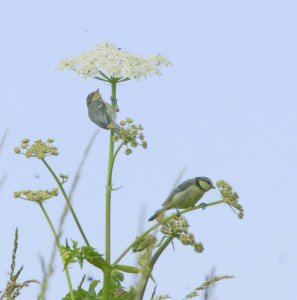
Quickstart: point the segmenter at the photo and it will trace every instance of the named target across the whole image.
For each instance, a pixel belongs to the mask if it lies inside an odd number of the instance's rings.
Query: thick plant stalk
[[[106,211],[105,234],[105,258],[107,263],[110,264],[111,260],[111,204],[112,182],[112,174],[114,162],[114,131],[113,128],[110,132],[109,156],[108,165],[107,177],[106,190]],[[109,300],[110,294],[110,280],[111,274],[109,270],[104,272],[104,275],[103,300]],[[112,93],[112,98],[116,100],[116,87],[117,81],[111,81]],[[115,107],[115,103],[113,101],[112,106]]]
[[[148,281],[155,264],[160,256],[167,247],[172,241],[174,238],[174,236],[172,234],[170,237],[169,235],[166,239],[158,249],[153,256],[149,262],[148,267],[148,271],[147,269],[144,275],[143,273],[143,276],[140,281],[137,290],[137,294],[135,298],[135,300],[143,300],[143,299]]]

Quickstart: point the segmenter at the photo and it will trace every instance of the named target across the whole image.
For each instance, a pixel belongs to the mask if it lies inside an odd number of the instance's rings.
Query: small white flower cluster
[[[109,78],[128,79],[138,79],[152,75],[161,75],[159,68],[163,66],[167,67],[172,65],[170,61],[165,57],[161,55],[153,55],[146,59],[140,56],[135,55],[107,43],[103,43],[96,46],[94,50],[82,54],[71,59],[61,61],[58,66],[58,69],[63,70],[70,70],[74,71],[79,75],[86,78],[102,77],[101,72]]]

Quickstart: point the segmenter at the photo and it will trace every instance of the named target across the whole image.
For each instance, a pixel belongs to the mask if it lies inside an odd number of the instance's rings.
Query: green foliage
[[[78,247],[78,242],[71,239],[72,243],[72,248],[69,244],[67,239],[66,241],[66,245],[60,247],[61,254],[63,258],[64,262],[64,268],[70,265],[71,264],[78,263],[82,269],[84,261],[86,261],[98,268],[102,270],[107,270],[105,269],[111,270],[111,266],[108,265],[103,258],[103,255],[97,252],[96,249],[90,246],[86,246]]]
[[[76,300],[101,300],[102,298],[102,297],[98,295],[95,289],[99,283],[99,281],[97,280],[95,280],[90,283],[88,290],[85,290],[79,286],[78,289],[73,291]],[[69,292],[67,295],[62,298],[62,300],[71,300],[71,296]]]
[[[127,291],[123,288],[122,283],[124,280],[124,274],[114,269],[111,274],[111,282],[109,291],[111,300],[134,300],[134,292],[131,288],[130,291]],[[103,292],[102,288],[98,293],[96,290],[100,282],[97,280],[93,280],[90,284],[87,290],[83,289],[81,284],[76,290],[73,291],[75,296],[76,300],[103,300]],[[70,292],[61,300],[71,300]]]
[[[217,184],[222,196],[222,200],[185,209],[177,215],[172,215],[162,219],[141,235],[133,242],[113,264],[108,263],[104,256],[93,247],[89,243],[83,231],[62,185],[68,180],[68,176],[61,174],[59,179],[47,162],[41,156],[41,160],[48,169],[55,179],[61,191],[81,233],[86,245],[80,247],[77,241],[71,240],[71,245],[66,241],[65,246],[61,245],[52,223],[42,203],[44,200],[58,195],[58,188],[51,191],[32,191],[28,190],[15,193],[15,197],[21,198],[39,203],[55,236],[62,258],[69,287],[69,293],[63,299],[115,300],[119,299],[126,300],[142,300],[144,295],[149,278],[153,279],[152,273],[156,262],[167,247],[171,243],[176,239],[180,241],[184,245],[189,245],[193,247],[195,251],[201,253],[204,248],[202,242],[196,242],[194,234],[189,232],[189,224],[185,217],[181,215],[197,209],[203,209],[208,206],[216,205],[226,203],[237,210],[239,217],[243,218],[243,210],[241,206],[238,202],[238,195],[227,182],[221,180]],[[99,269],[104,273],[105,279],[102,287],[97,294],[96,289],[100,281],[95,280],[91,283],[88,289],[84,290],[81,285],[73,291],[68,268],[72,264],[79,264],[82,269],[85,260],[86,261]],[[108,180],[109,184],[107,190],[110,202],[111,191],[115,190],[111,187],[112,170],[116,156],[123,146],[133,147],[133,141],[136,142],[136,138],[143,142],[143,134],[137,131],[144,129],[140,126],[136,128],[131,119],[129,119],[121,126],[128,126],[126,131],[122,130],[122,142],[121,144],[110,159],[110,168]],[[40,158],[40,153],[48,154],[57,148],[52,146],[53,140],[49,139],[46,144],[40,140],[36,141],[33,146],[29,146],[29,139],[22,140],[22,149],[28,151],[33,149],[33,156]],[[139,267],[120,264],[119,263],[129,250],[140,253],[138,260]],[[124,273],[141,274],[139,281],[135,286],[127,290],[123,287]],[[223,276],[210,281],[195,289],[186,299],[190,299],[197,296],[199,292],[216,281],[228,278]],[[5,293],[12,293],[15,289],[15,294],[18,295],[20,289],[28,285],[32,281],[27,281],[17,285],[10,284]],[[152,231],[158,229],[164,234],[159,243],[156,236],[151,234]],[[22,267],[12,278],[11,282],[15,282],[22,270]],[[157,296],[151,299],[169,299],[167,295],[163,296]],[[20,154],[22,150],[16,152]],[[114,140],[117,140],[114,135]]]

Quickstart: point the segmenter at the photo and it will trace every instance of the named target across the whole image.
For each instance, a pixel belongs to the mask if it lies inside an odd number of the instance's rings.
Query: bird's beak
[[[213,185],[212,184],[212,189],[216,189],[217,188]]]

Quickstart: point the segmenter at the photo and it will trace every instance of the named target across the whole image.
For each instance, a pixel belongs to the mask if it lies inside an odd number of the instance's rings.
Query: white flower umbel
[[[103,43],[96,46],[94,50],[82,54],[70,59],[61,61],[58,66],[58,69],[63,70],[70,70],[74,71],[79,75],[85,78],[93,78],[105,81],[110,81],[110,79],[116,79],[118,82],[133,79],[138,79],[152,75],[161,75],[160,67],[165,66],[165,67],[172,66],[171,62],[165,57],[159,54],[150,56],[151,57],[146,58],[130,53],[107,43]]]

